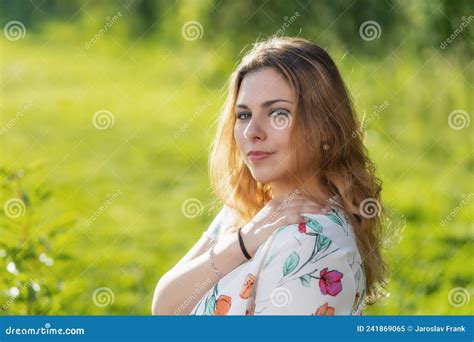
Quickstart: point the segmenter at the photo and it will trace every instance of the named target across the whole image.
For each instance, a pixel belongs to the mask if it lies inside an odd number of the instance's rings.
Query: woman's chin
[[[275,178],[273,175],[260,173],[252,173],[253,178],[258,182],[259,182],[264,184],[273,182]]]

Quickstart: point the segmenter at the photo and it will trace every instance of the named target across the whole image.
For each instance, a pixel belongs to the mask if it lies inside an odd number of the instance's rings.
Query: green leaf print
[[[207,298],[206,301],[204,312],[204,315],[214,315],[214,314],[216,307],[216,299],[219,292],[217,287],[218,285],[217,283],[213,288],[212,295]]]
[[[265,269],[271,262],[274,257],[277,253],[274,254],[270,256],[270,257],[265,263],[262,268],[263,269]]]
[[[341,225],[339,226],[343,227],[343,223],[339,217],[336,214],[330,213],[326,215],[329,219],[338,225]]]
[[[326,215],[331,221],[342,227],[346,235],[348,235],[348,232],[347,227],[344,220],[342,220],[340,216],[335,211],[332,213],[330,213]],[[347,217],[346,220],[348,221]]]
[[[319,235],[318,237],[317,246],[318,251],[320,251],[328,248],[331,243],[331,239],[323,235]]]
[[[305,275],[301,277],[300,276],[300,280],[303,286],[308,287],[310,287],[311,276],[308,274]]]
[[[286,260],[284,264],[283,271],[283,275],[285,276],[293,271],[297,266],[300,258],[298,254],[299,253],[293,252]]]
[[[216,224],[213,230],[213,234],[216,235],[217,235],[220,229],[220,224]]]
[[[216,306],[216,298],[214,294],[213,293],[206,301],[204,315],[214,315],[215,310]]]
[[[356,272],[355,276],[354,276],[357,281],[361,280],[360,279],[361,274],[361,270],[360,269]]]
[[[316,221],[312,220],[310,220],[307,224],[306,222],[306,226],[310,228],[316,232],[318,233],[322,233],[322,227],[320,223]]]

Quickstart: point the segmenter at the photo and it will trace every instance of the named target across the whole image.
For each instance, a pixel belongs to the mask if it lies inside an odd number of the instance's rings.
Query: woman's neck
[[[317,199],[324,201],[328,200],[331,196],[324,188],[319,180],[312,178],[300,186],[296,186],[287,181],[277,181],[271,182],[272,198],[284,196],[290,197],[299,194],[303,194],[308,195]]]

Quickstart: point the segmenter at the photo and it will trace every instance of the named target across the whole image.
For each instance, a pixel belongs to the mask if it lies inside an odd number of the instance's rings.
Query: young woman
[[[236,315],[361,315],[365,304],[375,302],[385,284],[386,267],[381,254],[381,187],[362,142],[358,122],[347,90],[334,62],[322,48],[302,38],[276,37],[254,45],[231,76],[229,94],[220,118],[210,157],[210,174],[213,187],[222,204],[222,208],[196,245],[168,272],[161,278],[156,287],[152,307],[153,314]]]

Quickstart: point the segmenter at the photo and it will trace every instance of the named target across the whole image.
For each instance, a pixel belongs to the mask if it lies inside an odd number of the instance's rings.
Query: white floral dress
[[[362,315],[365,295],[365,276],[361,258],[357,246],[353,228],[343,210],[336,207],[333,197],[330,211],[326,214],[303,214],[311,220],[305,224],[293,224],[284,226],[276,230],[265,242],[261,244],[253,258],[241,264],[222,278],[207,291],[193,309],[190,315]],[[218,238],[220,228],[232,213],[229,207],[224,206],[203,235],[214,241]]]

